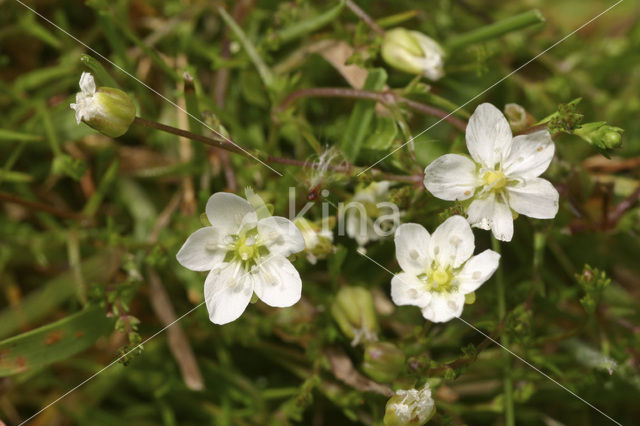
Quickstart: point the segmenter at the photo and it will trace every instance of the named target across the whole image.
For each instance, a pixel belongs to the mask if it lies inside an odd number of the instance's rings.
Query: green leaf
[[[238,40],[256,68],[262,80],[266,87],[271,88],[275,80],[273,73],[264,61],[258,52],[254,44],[249,39],[241,28],[227,12],[222,8],[218,6],[218,10],[222,18]]]
[[[5,129],[0,129],[0,140],[12,141],[21,142],[38,142],[43,140],[43,137],[39,135],[35,135],[23,133]]]
[[[327,259],[328,264],[328,268],[331,279],[334,284],[337,284],[341,271],[344,262],[349,251],[343,246],[338,246],[336,252]]]
[[[44,317],[56,307],[69,298],[76,292],[76,286],[73,271],[68,271],[45,283],[40,289],[33,292],[22,299],[19,306],[5,309],[0,314],[0,338],[5,337],[39,319]],[[89,284],[93,282],[104,282],[108,281],[120,263],[120,253],[116,251],[109,251],[100,253],[83,262],[81,268],[84,281]]]
[[[108,333],[112,328],[112,320],[106,317],[102,308],[92,307],[50,324],[10,338],[0,342],[0,377],[17,374],[44,366],[70,357],[92,345],[98,338]]]
[[[380,151],[386,150],[390,148],[398,133],[398,129],[393,119],[386,117],[376,117],[375,122],[375,126],[366,139],[363,144],[363,148]]]
[[[370,132],[371,123],[375,112],[375,102],[367,100],[359,100],[356,104],[350,117],[341,143],[341,147],[349,162],[354,163],[357,158],[366,135]],[[372,69],[369,73],[363,88],[365,90],[381,90],[384,86],[388,75],[384,69]]]
[[[346,0],[342,0],[337,4],[323,13],[309,19],[306,19],[283,29],[276,33],[276,40],[280,43],[286,43],[318,29],[328,24],[337,18],[340,14],[346,3]]]
[[[80,58],[80,62],[92,71],[95,76],[96,81],[99,83],[98,86],[104,86],[116,88],[120,88],[116,81],[113,78],[104,68],[100,62],[94,58],[84,53]]]
[[[22,172],[10,171],[0,170],[0,181],[13,182],[13,183],[24,182],[29,182],[33,181],[33,176]]]
[[[52,164],[52,173],[60,175],[64,174],[75,180],[79,180],[86,172],[88,168],[88,164],[84,161],[66,154],[60,154],[55,157]]]

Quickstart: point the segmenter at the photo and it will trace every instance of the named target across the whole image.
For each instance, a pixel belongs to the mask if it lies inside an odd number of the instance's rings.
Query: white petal
[[[414,274],[404,273],[399,273],[392,278],[391,285],[391,296],[394,303],[399,306],[408,305],[418,306],[418,307],[422,308],[429,304],[431,300],[431,293],[425,291],[425,286]]]
[[[239,230],[244,222],[251,220],[256,223],[254,208],[246,200],[234,194],[222,192],[219,192],[212,195],[209,199],[206,206],[206,214],[210,223],[217,228],[228,234],[236,234]]]
[[[503,166],[503,172],[509,177],[519,177],[527,179],[537,177],[543,173],[548,167],[553,158],[555,150],[555,146],[548,130],[544,130],[527,135],[516,136],[513,141],[509,155],[505,158]]]
[[[254,291],[261,300],[268,305],[276,307],[288,307],[294,305],[301,297],[302,282],[299,273],[287,258],[282,256],[274,255],[263,259],[259,259],[254,274],[255,285]]]
[[[526,216],[539,219],[551,219],[555,217],[558,211],[559,205],[559,194],[555,187],[547,180],[540,178],[533,178],[514,186],[508,186],[507,189],[510,207],[517,212]]]
[[[495,238],[504,241],[511,241],[513,234],[513,217],[509,206],[505,201],[501,194],[497,198],[493,192],[487,198],[474,200],[468,208],[467,213],[469,222],[472,226],[487,230],[491,229]]]
[[[431,258],[428,253],[428,243],[431,237],[427,230],[421,225],[413,223],[407,223],[399,226],[395,232],[394,239],[396,250],[396,257],[401,268],[406,272],[412,272],[418,274],[424,271],[427,266],[431,263]]]
[[[215,227],[205,227],[197,230],[190,235],[176,255],[178,262],[183,266],[191,270],[198,271],[205,271],[212,270],[214,267],[222,262],[225,256],[226,252],[220,245],[224,236]]]
[[[96,88],[94,79],[91,73],[83,72],[80,79],[79,84],[79,86],[82,92],[84,92],[88,94],[92,94],[96,92]]]
[[[260,239],[267,247],[272,254],[282,255],[286,257],[293,253],[296,253],[305,249],[305,240],[299,228],[291,221],[283,217],[276,217],[272,216],[260,220],[257,226]]]
[[[493,169],[496,163],[500,163],[504,155],[509,151],[512,139],[512,133],[507,120],[499,109],[488,103],[480,104],[470,118],[466,131],[466,141],[467,147],[473,159],[488,168]]]
[[[461,293],[445,294],[447,293],[433,293],[430,304],[422,309],[422,313],[425,319],[430,321],[439,323],[446,322],[456,317],[460,316],[463,310],[465,300],[465,296]]]
[[[475,247],[474,236],[469,223],[461,216],[452,216],[440,225],[434,232],[429,243],[429,254],[432,259],[436,259],[442,266],[449,266],[458,267],[472,255]]]
[[[350,207],[348,212],[346,214],[346,232],[349,237],[355,239],[359,246],[364,246],[370,241],[374,241],[380,238],[376,233],[373,227],[373,223],[366,213],[361,213],[353,207]]]
[[[433,161],[425,170],[424,183],[425,187],[436,197],[441,199],[450,201],[459,200],[465,200],[471,197],[479,183],[477,176],[477,167],[475,163],[468,158],[461,155],[453,154],[446,154]]]
[[[216,324],[226,324],[240,317],[251,300],[253,293],[253,281],[249,274],[243,270],[239,263],[227,263],[224,267],[212,270],[208,275],[205,281],[204,292],[205,300],[210,320]]]
[[[494,251],[488,249],[477,255],[474,256],[465,263],[462,270],[454,277],[459,283],[459,291],[465,294],[473,292],[489,279],[497,269],[499,265],[500,255]]]

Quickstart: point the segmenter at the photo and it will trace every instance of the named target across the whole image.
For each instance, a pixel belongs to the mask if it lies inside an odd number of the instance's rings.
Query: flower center
[[[450,273],[440,268],[433,272],[431,276],[433,281],[437,286],[439,288],[447,286],[450,283],[451,277]]]
[[[497,192],[503,189],[507,184],[507,179],[502,171],[496,170],[492,171],[488,171],[483,175],[482,180],[483,184],[487,187],[488,190]]]
[[[449,293],[452,289],[453,275],[450,267],[445,268],[437,264],[434,264],[422,274],[417,277],[424,282],[428,292]]]
[[[243,231],[239,234],[230,236],[233,242],[230,245],[224,260],[226,262],[231,262],[236,261],[241,263],[246,271],[248,270],[257,264],[257,260],[262,256],[269,254],[269,251],[265,245],[261,244],[258,237],[257,228],[254,228],[249,230]]]

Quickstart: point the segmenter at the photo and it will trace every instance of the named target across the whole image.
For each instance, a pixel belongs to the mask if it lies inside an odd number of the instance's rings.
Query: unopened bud
[[[344,287],[338,292],[334,301],[331,307],[331,313],[341,330],[347,337],[352,339],[352,345],[355,346],[360,343],[374,342],[377,341],[378,324],[371,293],[366,289],[359,287]]]
[[[440,79],[444,74],[444,61],[445,53],[441,46],[434,40],[427,36],[417,31],[413,31],[402,28],[396,28],[386,32],[383,38],[381,52],[383,59],[391,66],[407,73],[422,75],[434,81]]]
[[[607,150],[618,148],[621,146],[621,134],[625,131],[621,128],[611,126],[604,122],[593,122],[584,124],[579,128],[574,130],[574,133],[586,141],[600,149]]]
[[[432,398],[429,384],[425,384],[421,390],[414,389],[406,390],[398,390],[395,395],[388,400],[383,421],[385,426],[421,426],[428,422],[435,413],[435,404]]]
[[[114,138],[122,135],[127,132],[136,115],[135,105],[129,96],[120,89],[108,87],[102,87],[96,88],[93,76],[89,73],[83,72],[79,84],[81,91],[76,94],[76,103],[72,103],[70,107],[75,110],[75,114],[77,123],[83,122],[103,134]]]
[[[333,240],[333,234],[331,230],[335,223],[335,219],[331,218],[318,222],[312,222],[300,217],[294,220],[295,225],[299,228],[305,241],[305,252],[307,256],[307,260],[312,264],[316,263],[318,259],[324,259],[334,251]]]
[[[532,126],[535,121],[531,115],[527,113],[527,112],[521,105],[513,103],[505,104],[504,113],[513,132],[519,132],[528,128]]]
[[[395,380],[404,368],[405,362],[405,357],[404,352],[391,343],[387,342],[376,342],[365,345],[364,362],[362,366],[365,373],[377,382],[390,383]]]

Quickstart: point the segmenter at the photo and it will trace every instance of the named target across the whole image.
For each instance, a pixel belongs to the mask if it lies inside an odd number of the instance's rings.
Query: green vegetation
[[[535,57],[615,3],[607,1],[373,0],[273,0],[201,1],[160,0],[6,1],[0,8],[0,424],[67,425],[382,425],[400,417],[385,413],[385,406],[397,389],[430,391],[437,410],[427,416],[433,425],[584,425],[632,424],[640,417],[640,263],[640,11],[637,2],[624,1],[543,55]],[[400,207],[402,222],[420,223],[431,233],[449,216],[464,214],[470,203],[439,200],[423,186],[424,168],[445,153],[467,154],[464,128],[477,106],[486,101],[505,113],[515,135],[548,129],[555,143],[555,158],[543,175],[560,193],[560,208],[554,219],[541,220],[519,215],[511,242],[497,242],[490,232],[474,228],[476,254],[492,247],[501,253],[500,269],[478,289],[467,295],[462,319],[433,324],[414,306],[395,306],[389,293],[392,274],[400,273],[392,235],[362,245],[340,231],[339,207],[373,182],[390,181],[388,200]],[[210,323],[204,297],[205,272],[192,272],[179,264],[175,255],[192,232],[215,222],[203,214],[210,195],[223,191],[243,195],[248,186],[265,201],[261,214],[287,217],[308,207],[297,226],[313,235],[329,224],[334,240],[324,234],[315,248],[289,257],[302,279],[302,298],[292,308],[273,308],[254,297],[240,318],[224,326]],[[91,72],[97,85],[119,99],[132,100],[138,116],[123,135],[113,139],[76,120],[72,108],[82,72]],[[410,31],[398,39],[413,66],[393,64],[397,48],[381,57],[384,33],[397,26],[420,32],[442,46],[441,52]],[[567,388],[559,386],[495,344],[498,342]],[[402,72],[427,63],[434,73],[418,76]],[[364,216],[376,219],[383,214],[371,200]],[[117,129],[120,134],[132,117],[128,109]],[[237,256],[255,249],[243,239]],[[502,171],[488,175],[506,186]],[[442,269],[443,281],[450,285],[451,271]],[[435,82],[424,76],[445,74]]]

